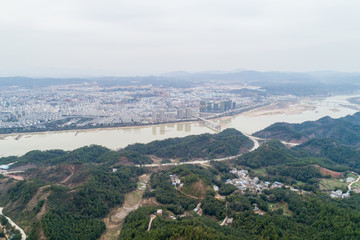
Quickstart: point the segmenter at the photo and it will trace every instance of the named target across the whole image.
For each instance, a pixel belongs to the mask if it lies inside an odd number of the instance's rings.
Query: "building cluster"
[[[234,168],[234,169],[230,170],[230,173],[236,174],[238,178],[231,179],[227,179],[226,182],[227,184],[231,184],[235,186],[243,193],[248,190],[248,191],[253,192],[260,193],[265,189],[280,188],[284,186],[285,185],[279,182],[275,182],[271,185],[270,182],[265,181],[259,181],[258,177],[251,178],[249,175],[247,170],[238,170]]]
[[[254,213],[260,215],[265,215],[266,213],[266,212],[260,209],[256,203],[254,203],[253,206],[254,206],[253,209]]]
[[[199,109],[201,113],[221,113],[230,110],[236,109],[236,103],[231,100],[213,102],[215,101],[209,101],[201,100],[200,103]]]
[[[174,175],[169,175],[173,186],[175,186],[175,187],[181,184],[181,180],[179,178],[176,174],[172,174]]]
[[[203,213],[203,211],[201,207],[201,202],[197,204],[197,205],[194,209],[194,210],[197,214],[201,216]]]
[[[5,175],[8,171],[10,167],[9,165],[0,165],[0,173],[1,175]]]
[[[178,109],[175,111],[166,111],[165,109],[153,110],[152,113],[152,120],[154,123],[157,122],[164,122],[173,121],[184,120],[189,120],[193,118],[192,109],[190,107]]]
[[[150,85],[139,86],[101,87],[96,84],[80,84],[78,85],[62,85],[32,89],[32,90],[16,87],[2,88],[0,92],[0,128],[32,128],[67,127],[102,126],[157,123],[161,122],[189,120],[204,115],[224,113],[236,109],[250,107],[279,100],[280,98],[256,96],[243,96],[239,94],[232,93],[233,86],[206,85],[188,89],[169,87],[154,87]]]
[[[228,218],[228,217],[224,219],[223,223],[219,224],[221,225],[224,226],[222,225],[229,226],[233,223],[234,218],[233,220],[233,218]]]
[[[343,199],[344,198],[348,198],[350,197],[350,193],[349,191],[345,193],[341,192],[343,191],[339,189],[335,191],[331,191],[330,193],[330,197],[333,198],[339,198]]]

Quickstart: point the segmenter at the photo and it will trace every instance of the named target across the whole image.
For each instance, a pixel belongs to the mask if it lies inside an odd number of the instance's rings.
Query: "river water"
[[[175,137],[182,137],[195,134],[208,133],[214,133],[214,131],[208,128],[199,122],[189,122],[185,123],[176,123],[150,126],[130,127],[103,129],[95,129],[89,130],[36,133],[22,134],[20,138],[18,134],[4,135],[0,135],[0,156],[22,155],[31,150],[42,150],[55,149],[72,150],[84,146],[94,144],[102,145],[111,149],[118,149],[134,143],[147,143],[154,140],[160,140]],[[222,125],[222,129],[229,128],[235,128],[245,133],[249,134],[262,129],[276,122],[281,122],[298,123],[311,120],[316,120],[327,115],[333,118],[338,118],[358,111],[357,107],[349,103],[347,99],[355,96],[337,96],[321,99],[303,100],[297,103],[291,105],[285,104],[275,107],[270,106],[261,109],[257,109],[236,116],[226,117],[220,119],[212,120]]]

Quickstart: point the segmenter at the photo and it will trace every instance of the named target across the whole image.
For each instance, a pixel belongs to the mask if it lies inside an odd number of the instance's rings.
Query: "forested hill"
[[[275,239],[360,239],[360,185],[357,181],[360,168],[360,153],[355,147],[347,146],[334,139],[314,138],[296,147],[288,148],[278,140],[260,141],[260,147],[251,152],[244,153],[236,159],[225,161],[211,161],[206,165],[182,164],[148,168],[133,166],[149,162],[178,161],[194,158],[214,158],[246,152],[254,145],[251,140],[235,129],[228,129],[218,134],[206,134],[133,145],[119,151],[113,151],[101,146],[93,145],[69,151],[56,150],[42,151],[32,151],[20,157],[0,158],[0,164],[15,163],[9,166],[11,171],[26,169],[24,172],[0,175],[0,206],[4,207],[4,214],[12,218],[27,233],[28,240],[43,239],[55,240],[138,239]],[[320,121],[306,123],[313,126],[338,121],[333,119],[325,118]],[[348,123],[356,127],[356,116],[349,116]],[[5,231],[0,226],[0,234]]]
[[[117,152],[98,145],[91,145],[89,146],[85,146],[71,151],[55,150],[48,150],[44,151],[36,150],[31,151],[22,156],[18,157],[14,156],[0,158],[0,164],[16,163],[12,166],[15,167],[20,166],[28,164],[39,166],[45,166],[61,164],[87,164],[91,163],[104,164],[109,164],[126,163],[127,165],[136,164],[151,163],[152,161],[150,158],[139,153],[130,151]]]
[[[266,143],[256,150],[252,152],[243,155],[239,157],[238,162],[239,164],[248,166],[254,168],[278,165],[283,164],[292,163],[298,160],[294,156],[293,152],[285,147],[282,143],[276,140],[271,141]]]
[[[242,152],[245,152],[252,148],[253,142],[247,137],[240,132],[234,129],[227,129],[217,134],[208,134],[194,135],[182,138],[172,138],[164,140],[156,141],[146,144],[138,144],[130,145],[124,149],[147,155],[155,155],[162,158],[180,158],[184,160],[198,158],[202,158],[207,159],[223,157],[236,155]]]
[[[334,119],[329,117],[324,117],[316,121],[309,121],[299,124],[280,123],[276,123],[254,134],[255,136],[263,138],[276,139],[283,140],[289,142],[304,142],[307,140],[315,138],[330,138],[336,140],[344,145],[356,147],[360,147],[360,112],[350,115],[338,119]]]
[[[350,167],[355,169],[356,171],[360,171],[360,151],[359,151],[353,147],[346,146],[342,144],[335,140],[326,138],[322,139],[316,138],[308,141],[291,149],[294,151],[299,151],[304,156],[320,157],[327,158],[333,161],[338,164],[342,164]]]

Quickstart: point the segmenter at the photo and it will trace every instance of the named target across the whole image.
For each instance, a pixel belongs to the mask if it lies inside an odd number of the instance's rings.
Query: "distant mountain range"
[[[212,71],[193,73],[182,71],[167,73],[160,76],[152,76],[140,77],[136,76],[130,77],[106,77],[84,78],[39,78],[17,77],[0,77],[0,88],[7,87],[37,88],[60,85],[77,84],[93,84],[102,87],[126,86],[135,85],[147,85],[152,84],[153,86],[162,87],[189,88],[207,83],[230,84],[245,84],[258,86],[269,93],[277,95],[282,95],[291,94],[300,96],[319,95],[323,95],[335,93],[350,93],[360,90],[360,73],[347,73],[326,71],[298,73],[296,72],[263,72],[239,69],[231,72],[217,71]]]

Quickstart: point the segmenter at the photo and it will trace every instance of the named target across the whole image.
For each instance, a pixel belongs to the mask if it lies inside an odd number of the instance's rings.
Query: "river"
[[[129,127],[102,129],[82,130],[20,134],[0,135],[0,156],[22,155],[31,150],[42,150],[55,149],[72,150],[84,146],[94,144],[102,145],[111,149],[118,149],[134,143],[147,143],[154,140],[160,140],[175,137],[182,137],[195,134],[208,133],[214,132],[199,122],[187,122],[147,126]],[[311,120],[316,120],[325,116],[336,118],[342,117],[359,111],[358,107],[349,103],[347,99],[356,96],[353,95],[349,96],[336,96],[324,98],[311,99],[304,99],[295,103],[283,103],[253,110],[238,115],[212,120],[222,125],[222,129],[229,128],[234,128],[245,133],[249,134],[262,129],[276,122],[281,122],[298,123]]]

